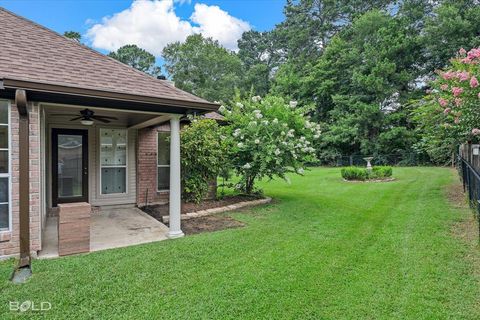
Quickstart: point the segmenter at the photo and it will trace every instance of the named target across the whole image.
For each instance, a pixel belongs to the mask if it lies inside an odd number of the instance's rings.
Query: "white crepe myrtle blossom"
[[[257,102],[261,101],[261,97],[259,96],[253,96],[252,99],[253,102]]]
[[[299,168],[298,170],[297,168],[297,173],[302,175],[303,173],[304,175],[304,169],[303,168]]]
[[[237,188],[247,193],[253,193],[255,181],[266,177],[271,178],[278,177],[286,179],[288,173],[301,173],[307,162],[315,161],[314,135],[319,135],[316,125],[308,119],[307,114],[311,112],[313,107],[302,107],[296,101],[286,102],[281,97],[268,96],[263,98],[253,97],[233,103],[230,107],[231,114],[225,115],[228,125],[223,128],[228,132],[227,137],[236,148],[232,148],[232,154],[229,160],[233,170],[240,178]]]

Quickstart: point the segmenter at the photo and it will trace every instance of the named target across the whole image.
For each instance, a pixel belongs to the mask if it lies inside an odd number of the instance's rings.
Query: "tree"
[[[444,0],[434,9],[433,14],[428,17],[423,31],[424,35],[423,40],[425,44],[425,68],[430,78],[436,69],[442,68],[446,66],[450,57],[454,56],[458,49],[463,47],[468,48],[476,47],[480,45],[480,25],[478,22],[480,19],[480,7],[477,0]]]
[[[248,194],[252,194],[255,190],[255,182],[266,177],[271,179],[275,177],[286,179],[289,172],[302,174],[306,163],[315,159],[315,150],[312,146],[314,140],[320,137],[319,126],[309,121],[306,115],[308,108],[298,107],[295,101],[286,104],[282,98],[271,96],[261,99],[258,95],[249,99],[239,100],[228,108],[222,107],[221,111],[230,124],[226,129],[225,137],[230,147],[230,162],[235,172],[241,178],[236,188]]]
[[[251,30],[243,33],[241,39],[238,40],[238,48],[239,46],[238,56],[241,60],[245,70],[244,87],[244,91],[248,91],[253,90],[253,94],[264,96],[269,92],[274,69],[280,65],[282,58],[278,47],[278,43],[274,32],[260,32]]]
[[[69,38],[77,41],[78,42],[82,41],[81,40],[81,34],[79,32],[73,31],[67,31],[63,33],[66,38]]]
[[[221,46],[218,42],[210,38],[205,38],[199,34],[188,36],[184,43],[177,42],[167,45],[163,51],[163,57],[165,61],[165,67],[177,87],[187,91],[211,101],[228,101],[233,98],[236,88],[240,88],[243,75],[242,62],[235,53],[229,51]]]
[[[321,57],[300,83],[302,88],[306,88],[317,105],[317,119],[321,121],[324,131],[319,149],[323,159],[330,159],[340,154],[371,154],[391,152],[407,152],[411,146],[397,143],[393,144],[392,139],[404,139],[411,142],[413,134],[408,131],[413,129],[403,104],[415,94],[415,83],[420,71],[416,63],[420,53],[418,35],[408,33],[404,22],[382,11],[374,10],[356,19],[351,27],[344,29],[332,39]],[[401,148],[389,148],[394,145]]]
[[[417,113],[417,120],[423,136],[422,147],[430,154],[436,154],[440,151],[446,150],[445,156],[448,157],[460,143],[464,143],[468,141],[478,141],[480,136],[480,110],[479,106],[480,94],[480,66],[480,48],[474,48],[468,52],[464,49],[460,49],[459,53],[454,57],[446,70],[439,71],[437,77],[431,84],[430,94],[420,101]],[[442,159],[437,154],[437,158]]]
[[[157,76],[160,75],[161,71],[160,67],[156,66],[155,63],[156,60],[154,55],[139,47],[135,45],[126,45],[113,52],[111,52],[107,55],[115,59],[136,69],[153,76]]]

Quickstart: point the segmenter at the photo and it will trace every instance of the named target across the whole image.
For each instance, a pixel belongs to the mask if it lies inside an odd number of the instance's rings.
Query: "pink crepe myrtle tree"
[[[446,69],[437,71],[437,77],[432,83],[432,88],[429,93],[439,112],[444,113],[441,119],[443,128],[447,130],[451,129],[453,134],[457,135],[458,142],[462,142],[480,139],[480,87],[479,83],[480,75],[480,48],[474,48],[467,52],[465,49],[461,48],[455,57],[450,60],[450,64]]]

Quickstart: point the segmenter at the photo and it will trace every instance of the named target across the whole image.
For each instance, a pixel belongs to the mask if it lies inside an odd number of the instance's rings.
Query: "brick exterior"
[[[88,252],[90,251],[90,247],[91,207],[89,203],[82,202],[84,203],[76,203],[58,204],[59,211],[58,226],[58,251],[60,256]]]
[[[137,157],[137,205],[140,207],[144,206],[146,203],[151,204],[168,202],[169,198],[169,192],[157,192],[157,132],[170,132],[170,127],[168,122],[157,126],[140,129],[138,132]],[[216,195],[216,181],[211,181],[209,191],[207,198],[214,198]]]
[[[29,140],[30,146],[30,240],[31,250],[34,254],[41,249],[41,241],[40,235],[41,231],[40,212],[40,143],[39,120],[39,109],[38,105],[29,104],[30,136]],[[16,107],[12,102],[10,116],[11,143],[10,147],[11,165],[11,193],[12,197],[10,201],[12,217],[12,229],[8,232],[0,232],[0,258],[4,256],[17,256],[19,253],[19,115]]]
[[[170,131],[169,125],[161,125],[156,127],[149,127],[138,130],[137,157],[137,204],[140,208],[146,204],[168,202],[169,196],[168,192],[157,192],[157,132],[162,131]]]

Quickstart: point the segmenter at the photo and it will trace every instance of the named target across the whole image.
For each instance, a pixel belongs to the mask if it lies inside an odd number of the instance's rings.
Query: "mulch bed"
[[[220,230],[232,228],[243,227],[245,224],[230,217],[223,214],[213,215],[182,220],[182,231],[187,234],[193,234]],[[236,195],[234,196],[225,196],[224,198],[220,199],[205,200],[198,204],[192,203],[182,203],[181,214],[222,207],[242,202],[260,199],[260,197],[240,195]],[[159,221],[162,222],[162,216],[168,216],[169,212],[169,204],[163,204],[161,205],[153,205],[140,208],[145,212]]]
[[[243,227],[245,224],[228,216],[223,215],[213,215],[195,218],[190,219],[186,220],[182,220],[182,230],[186,235],[195,234],[206,232],[210,232],[227,229]]]

